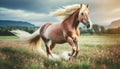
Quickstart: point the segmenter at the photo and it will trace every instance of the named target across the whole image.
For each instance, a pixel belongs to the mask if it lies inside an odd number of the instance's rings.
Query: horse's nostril
[[[90,24],[88,24],[87,27],[88,29],[90,26]]]

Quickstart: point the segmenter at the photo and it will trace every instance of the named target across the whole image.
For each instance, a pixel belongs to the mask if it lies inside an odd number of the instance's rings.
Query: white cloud
[[[90,14],[92,19],[94,23],[102,25],[108,25],[113,21],[119,19],[120,19],[120,4],[118,4],[120,1],[113,0],[107,1],[109,0],[104,0],[106,1],[102,1],[105,3],[100,2],[98,5],[95,6],[94,4],[95,7],[93,9],[93,6],[90,10]]]
[[[36,1],[35,2],[36,8],[35,8],[36,10],[29,10],[32,11],[34,12],[31,12],[30,12],[22,10],[16,10],[4,8],[0,7],[0,19],[16,20],[20,20],[30,22],[36,25],[43,25],[43,23],[50,22],[57,22],[57,21],[56,17],[51,16],[49,13],[48,14],[44,12],[48,11],[47,12],[51,12],[58,8],[62,7],[62,6],[78,3],[78,4],[81,3],[89,4],[89,7],[91,19],[93,22],[94,23],[102,25],[107,25],[109,24],[114,20],[120,19],[120,0],[103,0],[105,1],[97,0],[93,0],[95,1],[89,0],[64,0],[66,1],[62,0],[56,0],[42,1],[38,0]],[[43,13],[33,13],[37,10],[41,10],[42,10]],[[34,6],[30,4],[30,6],[28,6],[33,8],[31,9],[35,9],[32,6]],[[44,7],[44,11],[43,9]]]
[[[27,21],[35,24],[36,25],[41,25],[37,23],[40,22],[40,20],[45,18],[49,17],[49,14],[39,13],[28,12],[23,10],[16,10],[4,8],[0,8],[0,19],[7,20],[5,19],[10,20],[14,20]]]
[[[36,18],[37,17],[42,18],[46,16],[46,14],[40,13],[34,13],[21,10],[15,10],[4,8],[0,8],[1,13],[0,14],[7,14],[19,17],[35,17]]]

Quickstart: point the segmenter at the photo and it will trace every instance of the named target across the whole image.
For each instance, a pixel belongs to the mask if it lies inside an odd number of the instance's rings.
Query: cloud
[[[43,0],[45,1],[37,0],[33,1],[35,0],[11,0],[13,1],[9,0],[1,0],[0,3],[0,7],[3,7],[11,9],[19,9],[29,11],[35,12],[48,13],[51,11],[52,11],[62,6],[71,5],[69,4],[74,4],[85,3],[85,4],[89,3],[90,4],[95,2],[97,1],[83,0]]]
[[[0,12],[1,10],[0,15],[0,19],[4,20],[8,19],[6,20],[14,20],[27,21],[32,23],[36,25],[41,25],[42,23],[43,22],[48,21],[52,19],[54,20],[52,21],[55,21],[52,16],[48,15],[50,14],[41,13],[37,13],[29,12],[22,10],[16,10],[4,8],[0,7]]]
[[[120,3],[119,5],[120,1],[116,0],[105,0],[101,2],[99,1],[96,2],[100,2],[96,4],[98,5],[94,5],[94,9],[93,7],[91,7],[90,12],[91,17],[94,23],[102,25],[108,25],[113,21],[119,19],[120,19],[120,12],[119,14],[120,10]]]
[[[16,17],[19,18],[29,19],[38,18],[42,18],[46,16],[48,15],[41,13],[42,14],[31,13],[33,12],[28,12],[21,10],[15,10],[3,8],[0,8],[1,13],[0,14],[3,14]]]
[[[59,8],[63,6],[74,4],[85,3],[85,4],[89,4],[90,15],[91,19],[93,22],[94,23],[102,25],[107,25],[111,23],[111,21],[118,19],[120,19],[120,12],[119,14],[120,10],[120,0],[103,0],[105,1],[97,0],[92,1],[94,0],[43,0],[45,1],[37,0],[11,0],[13,1],[9,0],[1,0],[0,3],[0,19],[18,20],[27,21],[32,23],[36,25],[41,25],[47,22],[60,22],[56,19],[57,18],[50,15],[48,14],[53,11],[54,11]]]

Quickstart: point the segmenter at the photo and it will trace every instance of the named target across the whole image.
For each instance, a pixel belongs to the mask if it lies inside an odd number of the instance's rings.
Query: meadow
[[[28,44],[25,43],[18,39],[18,37],[14,36],[0,36],[0,69],[120,69],[120,34],[116,34],[112,35],[108,34],[103,34],[105,35],[81,35],[79,38],[79,43],[80,51],[77,57],[71,61],[68,60],[54,61],[41,56],[39,54],[28,49]],[[54,53],[59,54],[60,54],[65,51],[71,51],[71,47],[66,43],[67,44],[57,44],[55,48],[53,50]],[[44,45],[42,42],[41,44],[44,50]]]

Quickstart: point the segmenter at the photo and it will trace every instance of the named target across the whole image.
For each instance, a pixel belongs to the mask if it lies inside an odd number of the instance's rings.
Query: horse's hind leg
[[[54,47],[55,47],[55,43],[52,42],[50,46],[50,47],[51,52]]]
[[[50,54],[52,57],[53,57],[51,53],[51,51],[49,45],[49,40],[47,40],[43,38],[43,40],[45,44],[47,54],[48,58]]]
[[[48,45],[48,42],[45,42],[46,49],[47,55],[47,56],[51,55],[50,49]]]

